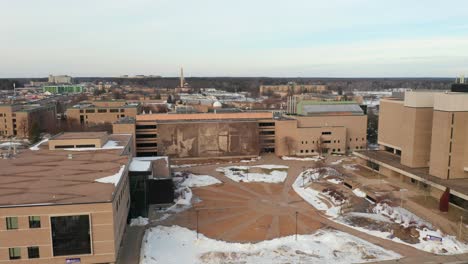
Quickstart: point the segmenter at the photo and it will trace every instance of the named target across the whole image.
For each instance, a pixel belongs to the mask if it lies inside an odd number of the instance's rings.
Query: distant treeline
[[[334,90],[341,90],[345,91],[358,90],[379,90],[391,88],[431,89],[449,89],[454,80],[450,78],[279,78],[257,77],[188,77],[184,80],[192,87],[196,89],[201,88],[217,88],[233,92],[238,91],[258,92],[259,85],[268,85],[285,84],[288,82],[295,82],[299,84],[325,84]],[[148,87],[175,88],[179,83],[178,77],[156,78],[125,78],[103,77],[77,77],[72,80],[76,83],[85,82],[92,82],[96,83],[103,82],[115,82],[121,85],[134,85]],[[26,78],[22,79],[0,79],[0,89],[13,89],[13,82],[17,82],[17,87],[21,87],[32,80],[37,81],[46,81],[46,78],[41,78],[31,79]]]

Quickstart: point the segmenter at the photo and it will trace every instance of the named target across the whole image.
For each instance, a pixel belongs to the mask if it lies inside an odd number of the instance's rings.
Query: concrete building
[[[60,84],[71,84],[72,82],[72,77],[67,75],[49,75],[48,80],[49,83]]]
[[[320,104],[319,107],[309,108],[306,116],[287,116],[267,111],[259,112],[204,113],[164,114],[157,114],[137,115],[135,120],[123,120],[113,124],[114,133],[127,133],[135,135],[136,141],[137,156],[167,156],[178,159],[185,158],[218,158],[249,157],[257,156],[262,152],[273,152],[280,156],[292,155],[297,156],[307,156],[331,153],[345,153],[353,150],[366,148],[366,141],[367,117],[357,105],[350,110],[349,106],[343,109],[340,104],[324,105]]]
[[[36,263],[40,264],[77,263],[115,263],[126,225],[126,221],[130,206],[128,169],[132,154],[132,135],[108,135],[104,132],[91,132],[89,133],[65,133],[57,135],[48,141],[21,152],[11,159],[0,159],[0,186],[0,263]]]
[[[37,105],[0,105],[0,137],[5,137],[14,136],[22,138],[28,138],[33,124],[36,124],[41,131],[46,131],[50,129],[54,129],[56,124],[56,107],[53,105],[47,105],[43,106]]]
[[[138,103],[128,103],[124,100],[114,100],[110,101],[98,101],[82,102],[67,109],[66,114],[67,118],[72,122],[77,122],[83,126],[90,126],[98,124],[109,123],[115,122],[121,118],[127,117],[131,117],[135,118],[141,111],[141,105]]]
[[[406,92],[404,100],[392,98],[382,99],[380,104],[378,141],[381,151],[373,151],[357,152],[355,154],[371,165],[379,168],[380,173],[394,177],[399,177],[403,181],[407,181],[421,186],[428,189],[435,198],[444,200],[444,193],[449,196],[450,205],[468,209],[468,93],[442,92]]]
[[[319,93],[328,90],[328,88],[326,85],[310,84],[298,84],[294,82],[290,82],[285,85],[260,85],[259,89],[260,95],[277,94],[283,97],[289,95],[305,93]]]

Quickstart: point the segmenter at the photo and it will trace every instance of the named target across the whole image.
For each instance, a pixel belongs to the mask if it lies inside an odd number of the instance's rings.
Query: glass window
[[[20,248],[9,248],[9,258],[10,260],[21,259],[21,252]]]
[[[39,252],[39,247],[35,246],[31,247],[28,247],[28,258],[32,259],[33,258],[38,258],[40,257]]]
[[[29,227],[32,228],[40,228],[41,226],[40,216],[29,216]]]
[[[16,229],[18,229],[18,218],[16,217],[6,217],[7,230]]]
[[[50,218],[51,223],[52,241],[53,255],[56,256],[75,255],[86,254],[91,254],[90,226],[89,215],[77,215],[73,216],[59,216]]]

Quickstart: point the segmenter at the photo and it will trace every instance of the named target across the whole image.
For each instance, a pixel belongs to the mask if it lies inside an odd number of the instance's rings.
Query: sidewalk
[[[132,226],[134,227],[127,226],[119,252],[116,264],[139,264],[140,250],[141,246],[143,237],[145,230],[145,226]]]

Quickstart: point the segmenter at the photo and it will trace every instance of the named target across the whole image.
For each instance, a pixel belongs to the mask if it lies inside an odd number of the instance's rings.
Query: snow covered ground
[[[309,184],[319,179],[320,175],[318,169],[311,169],[303,172],[298,176],[292,186],[296,193],[304,199],[308,203],[318,210],[325,211],[326,215],[333,217],[338,217],[341,207],[342,206],[334,205],[330,205],[324,201],[329,200],[325,195],[318,191],[308,187]]]
[[[176,177],[181,178],[179,185],[183,187],[200,187],[212,185],[217,184],[221,184],[222,182],[212,176],[208,175],[197,175],[190,173],[186,173],[185,178],[184,176],[184,172],[177,172],[175,173]]]
[[[254,166],[235,166],[221,167],[216,169],[216,171],[224,173],[225,176],[237,182],[259,182],[278,183],[282,182],[286,179],[288,166],[278,165],[258,165]]]
[[[459,254],[468,252],[468,244],[458,241],[456,237],[443,234],[440,230],[434,230],[431,224],[403,208],[399,207],[393,207],[386,204],[379,203],[372,209],[373,213],[351,213],[347,216],[355,216],[362,217],[374,220],[377,223],[397,223],[404,227],[413,226],[419,233],[419,242],[414,244],[406,242],[397,237],[389,231],[372,229],[356,225],[342,217],[333,220],[348,226],[360,231],[382,238],[391,240],[395,242],[402,243],[416,248],[425,251],[437,254]],[[441,241],[430,240],[430,236],[443,239]]]
[[[139,217],[131,219],[130,224],[130,226],[146,226],[148,223],[148,218],[146,218],[139,216]]]
[[[283,156],[282,159],[285,160],[303,161],[319,161],[323,159],[325,159],[324,158],[320,156],[310,157],[295,157]]]
[[[366,193],[362,191],[358,188],[357,188],[353,190],[353,193],[357,196],[362,198],[366,197]]]
[[[198,240],[195,232],[179,226],[165,227],[161,225],[146,231],[141,251],[140,264],[152,264],[163,263],[167,264],[192,263],[267,263],[271,264],[280,263],[360,263],[372,261],[379,261],[402,258],[397,253],[389,251],[346,233],[332,230],[321,230],[311,235],[298,235],[297,241],[293,235],[252,244],[232,243],[210,239],[199,233]]]
[[[344,169],[353,171],[360,170],[358,169],[356,164],[343,164],[342,166]]]

